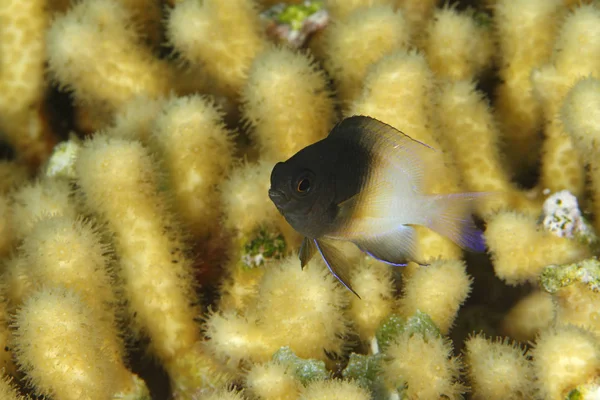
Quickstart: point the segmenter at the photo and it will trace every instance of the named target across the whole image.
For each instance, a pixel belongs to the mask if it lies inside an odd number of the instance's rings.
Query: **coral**
[[[372,339],[381,322],[393,311],[394,304],[393,281],[390,271],[388,267],[369,258],[363,258],[351,272],[350,278],[352,286],[357,293],[361,293],[361,298],[353,296],[350,301],[349,310],[349,314],[351,318],[356,332],[363,341],[368,341]]]
[[[528,280],[536,280],[544,267],[553,263],[562,264],[577,261],[591,254],[589,248],[573,239],[557,237],[547,232],[537,229],[536,220],[532,217],[513,212],[501,212],[489,219],[485,234],[487,242],[494,259],[494,267],[496,275],[510,284],[522,283]]]
[[[537,381],[536,388],[543,399],[562,399],[579,386],[586,384],[597,377],[597,372],[600,367],[600,347],[596,336],[582,329],[571,326],[556,328],[550,328],[542,332],[536,342],[536,346],[532,353],[533,359],[533,368]]]
[[[448,83],[442,86],[439,101],[440,124],[445,134],[442,139],[446,146],[454,155],[457,166],[461,172],[465,187],[470,191],[493,192],[493,196],[483,200],[476,206],[480,214],[484,215],[503,208],[524,209],[535,208],[510,180],[509,173],[503,165],[498,145],[499,135],[493,114],[482,96],[476,89],[473,81],[463,80],[458,82]]]
[[[561,111],[562,120],[566,130],[571,134],[574,139],[578,149],[585,158],[587,162],[593,161],[593,157],[600,151],[600,115],[598,110],[600,109],[600,79],[592,77],[588,77],[580,80],[570,89],[564,101]]]
[[[269,400],[272,399],[292,400],[297,398],[301,390],[301,384],[295,377],[288,366],[273,361],[268,363],[260,364],[255,364],[248,373],[245,380],[246,386],[257,398]]]
[[[405,316],[413,315],[417,310],[427,314],[442,333],[447,334],[457,313],[458,309],[466,299],[471,289],[471,278],[467,275],[464,263],[455,260],[439,261],[434,262],[426,268],[422,268],[409,277],[405,283],[402,296],[399,301],[398,307],[401,314]],[[444,289],[434,287],[441,284]]]
[[[168,94],[172,78],[172,71],[169,65],[154,55],[151,50],[142,43],[136,30],[132,28],[132,14],[121,3],[110,0],[94,1],[89,0],[77,3],[65,13],[54,20],[47,33],[47,41],[50,72],[59,84],[73,93],[77,101],[85,103],[93,110],[94,115],[105,113],[110,115],[130,99],[138,95],[159,96]]]
[[[441,336],[425,334],[412,334],[405,332],[397,338],[386,351],[388,358],[384,362],[383,373],[387,383],[410,398],[420,397],[433,398],[445,397],[456,400],[467,388],[457,380],[462,366],[459,358],[451,357],[452,347],[449,341]]]
[[[544,114],[547,121],[546,136],[542,149],[542,160],[543,166],[541,179],[544,186],[554,191],[567,189],[577,196],[582,195],[584,183],[584,174],[581,160],[570,136],[565,131],[559,116],[559,112],[563,101],[571,86],[580,79],[591,75],[596,77],[600,68],[600,9],[593,5],[582,5],[571,12],[563,21],[555,41],[552,55],[549,62],[532,73],[536,96],[541,100]]]
[[[115,314],[118,287],[112,278],[110,266],[112,261],[109,255],[107,244],[103,243],[98,231],[87,223],[65,217],[49,217],[37,223],[32,231],[23,241],[19,249],[19,255],[27,267],[26,274],[30,284],[26,292],[21,294],[22,298],[29,297],[32,292],[48,285],[63,286],[75,290],[86,305],[90,314],[94,317],[96,326],[99,330],[114,333],[103,342],[105,357],[121,359],[124,351],[121,341],[117,339],[119,335]]]
[[[228,171],[234,153],[233,135],[222,122],[222,110],[216,107],[211,100],[195,95],[172,99],[165,102],[161,112],[155,119],[150,140],[152,146],[161,156],[168,176],[166,184],[170,187],[175,198],[175,206],[178,213],[184,219],[189,230],[196,236],[209,236],[220,216],[219,197],[216,188]],[[220,158],[206,158],[200,156],[204,152],[219,154]]]
[[[502,330],[507,336],[523,342],[533,341],[538,333],[543,329],[549,326],[554,320],[556,313],[556,308],[552,296],[545,292],[540,290],[531,293],[522,299],[515,305],[510,310],[503,319]]]
[[[403,12],[406,16],[409,23],[412,29],[424,29],[424,25],[429,21],[437,6],[441,2],[438,0],[394,0],[397,5]]]
[[[149,394],[144,384],[140,386],[136,384],[137,378],[125,368],[120,359],[111,356],[106,357],[102,344],[111,338],[113,333],[97,323],[93,313],[75,291],[57,286],[49,289],[41,289],[30,296],[20,309],[15,319],[17,331],[14,338],[17,362],[28,374],[28,378],[35,387],[38,394],[49,396],[59,399],[102,399],[108,391],[113,397],[135,395],[135,399],[147,399]],[[62,359],[68,359],[68,363],[55,362],[56,356]]]
[[[84,144],[76,163],[78,181],[88,208],[100,216],[114,234],[115,250],[121,265],[119,272],[127,305],[131,328],[138,339],[149,337],[151,354],[166,364],[176,387],[188,388],[187,379],[199,378],[196,384],[210,387],[218,385],[222,378],[217,373],[197,374],[195,370],[204,368],[206,363],[201,352],[196,352],[195,345],[200,339],[200,332],[193,319],[198,313],[193,289],[191,261],[186,253],[181,229],[170,211],[168,201],[158,187],[158,172],[148,151],[139,142],[120,139],[113,139],[99,135]],[[190,361],[187,357],[197,358],[198,367],[182,370]],[[148,302],[148,296],[154,300]]]
[[[587,77],[579,80],[568,92],[561,109],[561,120],[566,130],[572,138],[577,149],[590,169],[588,175],[591,182],[592,200],[594,209],[596,230],[600,229],[600,180],[598,156],[598,143],[600,131],[598,108],[600,104],[600,80],[596,77]]]
[[[0,397],[7,400],[23,400],[26,398],[19,394],[14,384],[10,380],[10,378],[2,377],[0,381]]]
[[[424,51],[427,56],[432,71],[440,77],[456,80],[460,80],[474,78],[491,65],[494,48],[490,28],[476,19],[476,15],[459,12],[454,8],[446,7],[435,10],[426,30],[427,37],[424,46]]]
[[[600,394],[600,240],[600,40],[600,9],[597,0],[501,0],[440,2],[436,0],[151,0],[5,1],[0,1],[0,398],[107,399],[412,399],[592,399]],[[431,195],[474,191],[473,222],[483,233],[476,253],[423,226],[416,226],[415,261],[396,267],[377,260],[349,241],[337,244],[358,298],[340,284],[317,252],[303,268],[297,254],[303,237],[290,226],[267,195],[273,166],[328,135],[334,125],[353,114],[374,117],[433,149],[424,156],[432,169],[421,177],[422,190]]]
[[[200,2],[193,0],[180,1],[170,12],[167,21],[167,36],[172,45],[178,50],[182,58],[194,65],[202,65],[213,80],[212,84],[217,92],[225,96],[236,97],[246,79],[249,68],[254,58],[266,46],[265,35],[261,32],[258,12],[253,1],[243,0],[233,0],[225,2],[217,0],[211,0]]]
[[[530,383],[533,377],[533,371],[529,361],[525,356],[525,351],[517,345],[502,341],[492,341],[481,335],[477,335],[468,339],[466,343],[466,361],[469,366],[469,373],[474,399],[502,399],[506,398],[519,399],[527,399],[532,397],[533,389]]]
[[[326,360],[326,353],[341,353],[344,348],[344,337],[348,332],[348,323],[341,310],[347,303],[347,295],[325,268],[322,262],[312,261],[302,270],[298,268],[297,259],[288,257],[281,263],[273,265],[265,271],[258,285],[256,297],[239,313],[231,311],[212,314],[207,323],[207,335],[210,339],[209,346],[218,357],[235,365],[241,360],[266,361],[282,346],[289,346],[299,357]],[[311,329],[304,329],[308,323]]]
[[[269,48],[257,56],[250,68],[247,81],[242,91],[243,115],[251,127],[251,133],[257,144],[262,158],[274,161],[285,160],[301,149],[325,137],[334,124],[334,106],[323,71],[317,68],[316,62],[312,58],[285,48]]]
[[[500,51],[499,74],[503,81],[496,89],[496,105],[503,138],[506,142],[505,146],[512,150],[505,155],[510,159],[513,173],[517,174],[524,169],[532,169],[539,157],[540,138],[537,133],[543,123],[542,106],[534,96],[532,83],[530,77],[533,69],[541,66],[549,61],[555,36],[558,29],[560,19],[565,10],[562,0],[499,0],[494,4],[494,26]]]
[[[353,382],[334,380],[328,381],[317,381],[307,387],[305,391],[300,395],[299,400],[366,400],[370,398],[369,393],[364,389]]]
[[[0,4],[0,81],[0,137],[4,137],[18,150],[20,158],[36,167],[47,158],[56,140],[45,115],[44,96],[48,86],[44,74],[46,51],[44,35],[50,21],[50,17],[45,0],[38,0],[23,2],[16,0],[7,0]]]
[[[335,20],[330,28],[326,31],[323,44],[326,54],[325,67],[336,82],[338,98],[346,104],[351,102],[360,95],[363,81],[369,67],[385,55],[396,50],[409,48],[411,33],[406,25],[402,12],[394,11],[392,7],[382,5],[366,9],[358,8],[342,19]]]

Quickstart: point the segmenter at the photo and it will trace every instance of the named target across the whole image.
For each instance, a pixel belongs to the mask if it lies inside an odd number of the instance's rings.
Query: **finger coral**
[[[19,365],[28,372],[28,378],[35,387],[38,394],[49,396],[59,399],[97,399],[121,396],[129,396],[136,399],[145,399],[148,394],[144,383],[126,369],[121,360],[105,355],[102,343],[109,339],[112,333],[96,323],[93,314],[76,292],[59,286],[41,290],[32,295],[21,307],[15,319],[17,330],[15,336],[16,355]],[[60,360],[68,360],[66,364]]]
[[[105,399],[345,399],[594,399],[600,392],[600,75],[600,7],[597,1],[549,0],[438,1],[434,0],[77,0],[0,0],[0,398]],[[470,217],[444,217],[425,222],[457,237],[462,233],[447,227],[473,225],[478,229],[460,240],[478,251],[466,250],[425,226],[415,226],[415,258],[387,265],[351,242],[339,243],[337,262],[325,262],[319,250],[301,246],[303,238],[283,216],[284,204],[272,202],[271,176],[276,165],[326,137],[345,118],[359,115],[374,118],[413,139],[432,169],[418,179],[428,196],[471,192]],[[341,196],[327,207],[312,206],[308,214],[323,213],[316,223],[341,216],[354,199]],[[335,184],[317,188],[315,193],[338,196],[348,181]],[[371,224],[389,225],[384,208]],[[357,163],[350,151],[335,159]],[[351,284],[357,295],[346,289],[335,276]],[[335,158],[323,153],[318,161],[326,164]]]
[[[425,41],[424,50],[431,68],[438,76],[455,80],[459,80],[473,78],[478,75],[491,64],[492,60],[493,47],[490,29],[482,23],[478,22],[474,15],[463,12],[458,12],[455,8],[445,7],[435,11],[427,27],[427,37]]]
[[[348,321],[341,311],[347,303],[347,295],[320,263],[312,262],[303,270],[299,269],[295,259],[289,258],[276,265],[272,265],[265,273],[260,281],[255,301],[247,306],[239,316],[237,312],[214,313],[207,322],[207,334],[210,338],[209,347],[221,358],[235,364],[241,360],[266,361],[282,346],[287,345],[300,357],[325,360],[328,353],[341,353],[344,348],[344,336],[348,331]],[[310,324],[310,329],[306,329],[306,324]]]
[[[128,100],[137,95],[161,96],[168,93],[171,83],[171,67],[152,53],[151,49],[141,42],[138,32],[132,28],[132,13],[119,2],[113,0],[81,1],[54,20],[47,33],[47,41],[50,72],[59,85],[72,91],[77,101],[85,104],[99,114],[106,113],[106,119]]]
[[[530,76],[533,70],[547,63],[550,58],[555,36],[559,27],[560,18],[566,10],[561,0],[502,0],[495,2],[494,25],[500,50],[500,69],[499,73],[503,80],[496,90],[498,121],[501,125],[503,138],[511,151],[507,153],[513,167],[513,172],[517,174],[525,169],[532,168],[539,158],[539,148],[541,141],[538,132],[543,123],[541,103],[534,97],[533,86]]]
[[[533,389],[530,383],[533,377],[532,367],[529,361],[525,356],[524,350],[517,345],[499,341],[492,341],[480,335],[470,337],[466,344],[467,361],[470,371],[473,399],[501,399],[505,398],[524,399],[532,398]]]
[[[302,55],[285,48],[273,48],[265,51],[257,56],[250,69],[248,79],[242,91],[243,114],[250,124],[262,158],[272,160],[279,157],[288,158],[304,147],[325,137],[333,125],[334,115],[334,106],[324,73],[309,56]]]
[[[177,3],[170,12],[167,21],[167,36],[172,44],[179,52],[183,58],[194,65],[201,65],[209,75],[218,94],[236,98],[247,77],[248,70],[253,60],[266,44],[264,36],[260,29],[260,22],[256,6],[252,0],[234,0],[225,2],[216,0],[211,0],[200,2],[193,0],[185,0]]]
[[[353,101],[360,93],[363,81],[369,67],[385,55],[395,50],[407,48],[410,42],[411,34],[400,11],[394,11],[392,7],[382,5],[365,9],[357,8],[345,18],[335,21],[325,34],[324,43],[326,54],[325,66],[336,83],[338,98],[347,103]]]
[[[39,0],[24,2],[10,0],[0,3],[0,91],[3,95],[0,99],[0,138],[5,137],[19,152],[19,157],[36,166],[45,161],[56,141],[45,116],[45,108],[44,99],[48,84],[45,79],[44,72],[46,57],[46,47],[44,36],[50,21],[47,1]]]

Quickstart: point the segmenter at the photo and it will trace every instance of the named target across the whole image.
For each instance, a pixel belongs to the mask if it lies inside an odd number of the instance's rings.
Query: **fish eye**
[[[307,192],[310,188],[311,183],[309,178],[305,178],[307,177],[300,179],[297,185],[297,190],[299,193],[303,193]]]
[[[293,187],[296,193],[300,195],[304,195],[308,194],[314,185],[314,174],[308,171],[303,171],[305,172],[301,173],[295,181],[295,183]]]

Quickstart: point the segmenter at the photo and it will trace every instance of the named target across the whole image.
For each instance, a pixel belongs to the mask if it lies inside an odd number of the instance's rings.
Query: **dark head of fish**
[[[327,145],[323,140],[303,149],[286,161],[277,163],[271,174],[271,186],[269,190],[269,196],[277,208],[295,230],[306,236],[315,237],[320,233],[322,225],[319,220],[327,214],[326,210],[333,204],[334,190],[331,172],[325,158]]]
[[[269,192],[269,196],[278,209],[294,229],[303,235],[313,238],[318,238],[332,229],[336,219],[339,203],[357,194],[368,167],[367,156],[351,142],[335,139],[329,137],[313,144],[301,150],[285,162],[280,162],[275,165],[271,175],[271,186]]]

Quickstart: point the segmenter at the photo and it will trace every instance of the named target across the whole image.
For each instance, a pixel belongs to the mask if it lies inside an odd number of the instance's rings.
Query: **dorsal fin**
[[[395,170],[402,171],[411,182],[414,190],[420,191],[422,180],[426,173],[432,173],[439,167],[431,163],[432,156],[437,153],[434,148],[407,135],[401,131],[390,125],[371,117],[359,115],[346,118],[336,125],[329,134],[330,138],[355,141],[372,155],[374,164],[384,163],[393,165]]]

